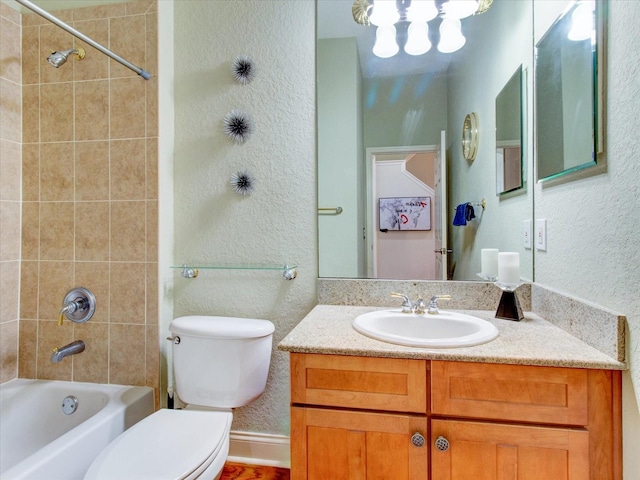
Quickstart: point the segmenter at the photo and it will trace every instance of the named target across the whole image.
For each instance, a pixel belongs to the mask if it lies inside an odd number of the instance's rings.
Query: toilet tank
[[[185,316],[174,319],[169,328],[174,339],[172,348],[174,376],[178,395],[182,401],[190,405],[225,408],[232,408],[246,405],[261,395],[265,388],[270,363],[274,326],[269,320],[211,316]]]

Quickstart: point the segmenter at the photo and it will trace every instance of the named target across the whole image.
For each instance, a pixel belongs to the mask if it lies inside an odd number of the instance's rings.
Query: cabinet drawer
[[[565,368],[433,361],[431,365],[432,403],[432,414],[437,415],[484,419],[508,420],[537,423],[584,426],[588,424],[588,376],[586,370]]]
[[[290,357],[291,363],[291,402],[297,404],[320,405],[374,410],[425,413],[427,409],[427,361],[400,359],[292,353]]]

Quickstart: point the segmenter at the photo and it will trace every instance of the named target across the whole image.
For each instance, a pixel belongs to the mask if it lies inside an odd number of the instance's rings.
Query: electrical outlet
[[[536,219],[535,241],[536,249],[540,251],[547,251],[547,230],[546,219]]]
[[[526,220],[522,222],[522,235],[523,247],[526,249],[532,249],[532,242],[531,238],[532,234],[532,220]]]

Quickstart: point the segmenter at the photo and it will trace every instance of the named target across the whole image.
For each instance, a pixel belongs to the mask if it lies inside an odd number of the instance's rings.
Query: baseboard
[[[230,434],[230,441],[228,461],[253,465],[259,465],[272,466],[284,468],[290,468],[290,440],[288,436],[266,434],[247,432],[234,432],[233,430]]]

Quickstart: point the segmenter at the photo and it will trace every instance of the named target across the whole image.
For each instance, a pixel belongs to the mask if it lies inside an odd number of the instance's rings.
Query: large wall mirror
[[[465,45],[456,51],[437,47],[448,26],[439,15],[428,23],[427,37],[432,47],[425,53],[408,54],[409,22],[396,23],[397,52],[385,59],[373,54],[377,27],[356,24],[352,15],[353,0],[317,0],[317,64],[319,273],[320,277],[479,280],[482,247],[521,253],[521,278],[533,281],[533,254],[522,243],[522,223],[532,218],[533,193],[526,186],[534,173],[531,165],[525,165],[521,173],[524,186],[517,194],[501,195],[496,194],[496,98],[519,68],[533,71],[533,10],[531,0],[501,0],[490,3],[488,10],[459,20]],[[398,205],[413,205],[417,198],[429,197],[427,229],[392,230],[380,227],[379,198],[399,198]],[[478,121],[478,149],[473,163],[464,158],[461,145],[464,118],[475,111]],[[471,203],[474,216],[464,225],[452,225],[457,205]],[[526,115],[524,138],[533,139],[532,107],[512,115]],[[444,0],[414,2],[433,6],[440,12],[447,7]],[[532,158],[532,141],[521,146],[523,156]],[[415,212],[398,212],[410,222]]]
[[[496,98],[496,191],[499,196],[515,191],[524,187],[524,181],[523,172],[525,168],[523,151],[524,137],[523,139],[524,125],[523,110],[526,105],[523,96],[526,90],[526,84],[523,89],[523,68],[519,65],[516,71],[501,91]]]
[[[543,181],[552,179],[597,165],[598,155],[602,150],[602,136],[598,130],[602,126],[599,118],[598,75],[602,75],[598,63],[596,18],[600,15],[595,0],[565,2],[553,1],[543,7],[536,5],[536,34],[542,37],[536,42],[536,77],[535,81],[537,156],[537,179]],[[545,29],[551,18],[551,25]]]

